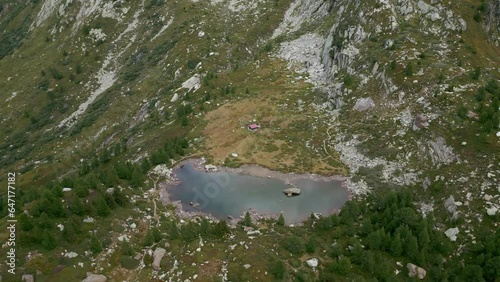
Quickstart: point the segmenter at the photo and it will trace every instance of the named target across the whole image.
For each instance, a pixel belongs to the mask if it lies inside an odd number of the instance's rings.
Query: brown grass
[[[206,126],[202,133],[206,138],[205,148],[206,154],[212,157],[216,163],[221,163],[233,153],[239,154],[237,162],[241,164],[254,163],[275,170],[284,170],[298,172],[310,172],[329,175],[334,174],[344,173],[344,168],[335,167],[328,163],[328,156],[318,156],[305,146],[305,139],[312,137],[295,125],[302,123],[312,123],[314,118],[321,115],[310,107],[304,106],[303,111],[299,113],[295,103],[296,99],[303,99],[305,106],[312,95],[305,95],[311,91],[309,84],[298,82],[291,85],[289,77],[284,77],[287,73],[280,65],[273,61],[268,66],[257,71],[260,76],[233,81],[242,81],[242,85],[236,85],[241,88],[250,87],[252,95],[244,98],[234,99],[206,114],[204,119]],[[246,126],[254,120],[263,127],[255,131],[248,130]],[[241,73],[227,75],[238,77]],[[299,140],[299,142],[290,142],[290,139]],[[286,103],[287,107],[279,107]],[[305,163],[310,163],[306,167]]]

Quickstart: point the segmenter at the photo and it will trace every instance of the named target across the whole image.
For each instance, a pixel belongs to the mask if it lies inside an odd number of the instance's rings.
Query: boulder
[[[162,248],[158,248],[154,251],[153,255],[153,259],[152,268],[155,270],[159,270],[160,268],[160,264],[161,260],[166,253],[166,250]]]
[[[72,191],[72,188],[66,187],[61,190],[64,192],[68,192]]]
[[[246,264],[242,266],[246,269],[248,269],[252,266],[250,264]]]
[[[176,102],[179,98],[179,96],[176,92],[171,99],[171,102]]]
[[[301,190],[298,188],[293,187],[291,188],[287,188],[283,190],[283,193],[289,197],[296,196],[301,194]]]
[[[446,209],[449,213],[453,213],[456,209],[455,200],[454,202],[454,198],[452,195],[446,200],[444,205]]]
[[[426,176],[422,184],[423,189],[426,190],[430,187],[431,183],[430,179],[427,177]]]
[[[22,282],[34,282],[34,278],[33,275],[29,274],[25,274],[23,275],[22,276]]]
[[[493,208],[487,208],[486,210],[488,215],[491,216],[495,216],[498,210],[496,207],[491,207]]]
[[[308,266],[314,269],[318,267],[318,263],[319,263],[317,258],[312,258],[306,261],[306,262]]]
[[[208,172],[215,172],[217,171],[217,167],[214,165],[208,164],[203,167],[205,167],[205,171]]]
[[[428,119],[425,115],[421,114],[420,114],[415,117],[413,125],[413,130],[416,131],[420,129],[426,128],[429,126]]]
[[[105,276],[101,274],[90,274],[81,282],[106,282],[107,280],[106,276]]]
[[[445,231],[445,235],[452,241],[456,241],[457,237],[455,236],[459,233],[459,229],[455,227],[456,228],[449,228],[449,229]]]
[[[65,256],[66,257],[72,259],[70,258],[74,258],[78,256],[79,255],[75,252],[68,252],[70,253],[66,253]]]
[[[384,45],[384,49],[387,49],[391,48],[394,44],[394,40],[390,39],[389,39],[385,41]]]
[[[375,106],[375,105],[374,101],[370,98],[361,98],[357,100],[354,107],[354,110],[359,111],[365,111]]]
[[[425,278],[426,274],[426,270],[411,263],[408,263],[407,266],[409,272],[409,276],[411,277],[415,277],[416,276],[421,280]]]

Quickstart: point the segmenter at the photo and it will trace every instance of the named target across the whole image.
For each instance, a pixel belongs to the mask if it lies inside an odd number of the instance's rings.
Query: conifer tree
[[[151,228],[153,229],[151,230],[154,241],[154,242],[158,242],[161,241],[163,236],[162,235],[158,228],[154,227],[155,228]]]
[[[110,212],[110,208],[107,204],[105,200],[102,195],[99,195],[98,198],[95,203],[96,207],[97,215],[103,217],[105,217],[109,215],[111,211]]]
[[[19,224],[22,231],[29,231],[34,227],[32,219],[26,214],[22,212],[19,218]]]
[[[98,238],[94,235],[93,234],[90,238],[90,243],[89,241],[90,249],[94,255],[95,254],[100,253],[102,250],[102,245]]]
[[[242,225],[245,226],[250,227],[252,225],[252,221],[249,213],[248,210],[245,214],[244,218],[242,222]]]
[[[50,231],[46,229],[44,229],[42,235],[42,242],[41,242],[43,246],[46,250],[52,250],[57,246],[56,243],[55,239]]]
[[[221,238],[223,237],[230,232],[229,226],[228,226],[226,221],[222,220],[220,220],[215,226],[212,232],[213,236],[217,238]]]
[[[151,230],[149,230],[146,235],[144,242],[144,246],[149,246],[153,245],[154,241],[154,238],[152,233]]]
[[[430,242],[430,239],[428,231],[427,226],[425,225],[420,232],[418,237],[418,241],[420,249],[427,249],[428,246]]]
[[[115,201],[118,205],[122,207],[126,207],[128,205],[129,201],[127,197],[125,195],[119,188],[115,188],[112,194]]]
[[[127,256],[133,256],[135,255],[135,251],[134,250],[128,241],[123,241],[120,251],[122,255]]]
[[[277,224],[277,225],[281,226],[285,226],[285,220],[283,214],[284,213],[281,213],[278,219]]]
[[[74,194],[70,205],[70,209],[72,213],[80,216],[84,214],[84,207],[79,197],[75,194]]]
[[[400,256],[403,250],[401,237],[399,233],[400,232],[396,232],[391,243],[390,250],[391,253],[395,256]]]
[[[410,235],[406,238],[405,242],[406,242],[405,248],[406,256],[407,256],[412,259],[414,259],[418,256],[419,252],[418,247],[418,243],[417,239],[414,235]]]

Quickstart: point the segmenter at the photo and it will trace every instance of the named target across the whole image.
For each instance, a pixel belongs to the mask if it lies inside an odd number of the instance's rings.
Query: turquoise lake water
[[[316,181],[306,178],[289,182],[301,189],[301,196],[289,197],[283,194],[282,190],[291,186],[278,179],[272,179],[234,173],[218,172],[208,173],[194,169],[191,164],[187,164],[174,171],[181,183],[170,190],[170,198],[175,201],[180,200],[184,209],[191,211],[203,211],[223,220],[230,216],[237,218],[251,208],[261,214],[276,214],[283,213],[287,223],[296,223],[307,219],[312,212],[320,213],[327,215],[340,208],[350,198],[347,190],[341,187],[341,181],[336,180],[322,181]],[[200,204],[196,207],[191,207],[190,202]]]

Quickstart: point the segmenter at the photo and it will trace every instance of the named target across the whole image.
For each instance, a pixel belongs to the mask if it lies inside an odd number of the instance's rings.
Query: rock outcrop
[[[160,263],[165,254],[166,254],[166,250],[162,248],[158,248],[154,251],[153,255],[153,259],[152,268],[155,270],[159,270],[160,268]]]
[[[26,274],[22,275],[22,282],[34,282],[34,276],[30,274]]]
[[[306,262],[308,266],[314,269],[316,269],[317,268],[319,263],[317,258],[312,258],[306,261]]]
[[[425,278],[426,276],[426,270],[411,263],[408,263],[407,266],[409,273],[409,277],[416,277],[421,280]]]
[[[449,228],[449,229],[445,231],[445,235],[452,241],[456,241],[457,239],[457,234],[459,233],[459,229],[456,227],[454,228]]]
[[[105,276],[101,274],[90,274],[81,282],[106,282],[107,280],[106,276]]]

